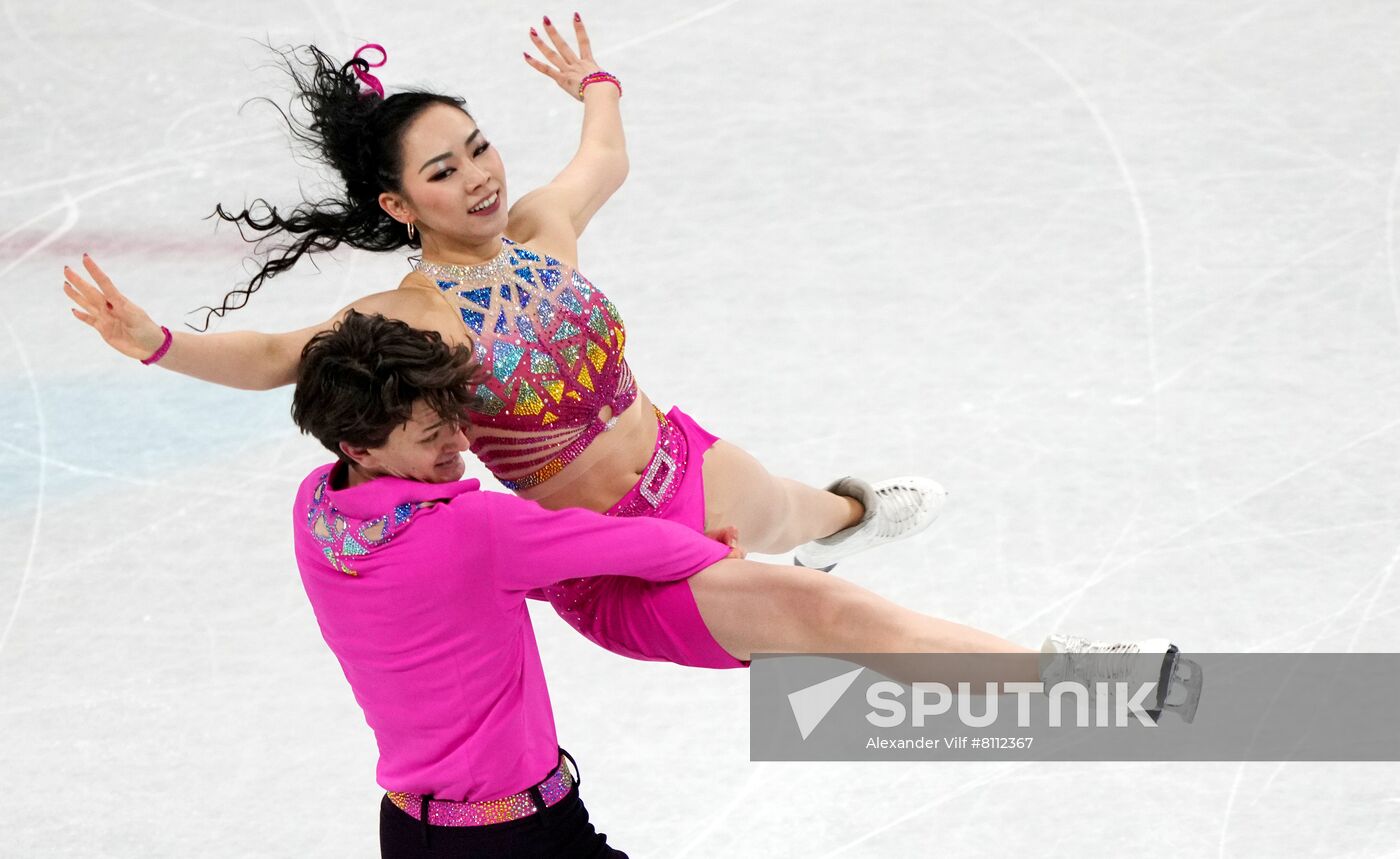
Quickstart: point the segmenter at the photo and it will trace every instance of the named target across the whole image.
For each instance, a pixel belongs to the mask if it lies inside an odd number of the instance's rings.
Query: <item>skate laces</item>
[[[1083,639],[1072,639],[1068,644],[1067,657],[1081,657],[1070,661],[1077,667],[1076,674],[1092,674],[1092,676],[1080,676],[1081,680],[1088,682],[1099,680],[1118,681],[1127,679],[1132,671],[1134,658],[1141,652],[1137,644],[1123,643],[1096,642]]]
[[[891,538],[900,536],[918,523],[919,513],[924,505],[923,493],[911,487],[903,486],[890,486],[876,490],[878,505],[874,519],[876,537]]]

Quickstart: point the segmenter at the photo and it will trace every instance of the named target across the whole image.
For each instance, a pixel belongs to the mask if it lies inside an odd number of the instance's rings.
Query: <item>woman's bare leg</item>
[[[740,543],[746,550],[767,554],[786,552],[803,543],[829,535],[859,522],[865,509],[855,500],[770,474],[755,458],[736,446],[720,440],[705,453],[703,463],[706,531],[721,526],[733,526],[738,529]]]
[[[1039,680],[1038,653],[992,634],[907,609],[846,580],[805,568],[773,565],[735,559],[721,561],[689,579],[701,616],[718,643],[735,658],[747,659],[755,652],[792,653],[976,653],[1021,655],[1026,658],[1002,662],[1006,673],[990,680],[1034,682]]]

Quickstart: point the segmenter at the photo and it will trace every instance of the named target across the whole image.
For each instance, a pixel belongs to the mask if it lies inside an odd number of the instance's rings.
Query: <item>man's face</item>
[[[412,416],[407,423],[396,427],[382,446],[375,448],[356,448],[342,443],[342,447],[370,477],[392,476],[429,483],[442,483],[460,480],[465,472],[465,465],[461,454],[470,447],[461,425],[445,421],[421,400],[415,402]]]

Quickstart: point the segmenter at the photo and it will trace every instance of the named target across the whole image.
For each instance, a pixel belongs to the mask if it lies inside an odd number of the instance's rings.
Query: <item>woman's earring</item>
[[[414,224],[411,222],[407,222],[406,225],[408,239],[411,243],[416,238],[416,230]]]

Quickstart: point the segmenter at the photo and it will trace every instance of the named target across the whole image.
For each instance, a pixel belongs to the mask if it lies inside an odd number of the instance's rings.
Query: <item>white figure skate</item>
[[[873,484],[855,477],[846,477],[831,484],[826,491],[855,499],[865,507],[865,514],[859,523],[827,536],[796,547],[794,560],[797,565],[829,571],[842,559],[870,548],[918,534],[932,524],[943,508],[947,494],[946,490],[934,481],[918,477],[900,477]]]
[[[1133,642],[1098,642],[1071,635],[1050,635],[1041,648],[1041,678],[1047,689],[1057,682],[1072,681],[1085,684],[1092,700],[1097,682],[1140,684],[1157,682],[1154,705],[1145,710],[1156,723],[1164,709],[1176,712],[1187,724],[1194,720],[1203,684],[1203,674],[1199,664],[1180,655],[1177,647],[1165,639],[1152,639]],[[1146,657],[1160,656],[1160,662]]]

